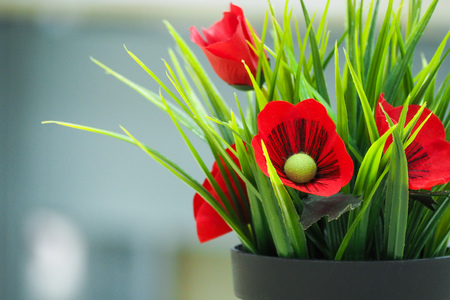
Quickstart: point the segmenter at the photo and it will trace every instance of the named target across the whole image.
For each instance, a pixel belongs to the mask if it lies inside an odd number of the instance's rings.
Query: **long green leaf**
[[[330,100],[327,88],[321,57],[319,50],[318,44],[314,30],[315,29],[311,29],[310,34],[310,38],[309,38],[311,50],[311,55],[313,60],[314,70],[315,77],[318,91],[327,103],[330,104]],[[303,0],[300,0],[305,21],[307,26],[309,26],[311,22],[309,15]]]
[[[194,179],[185,171],[176,164],[155,150],[141,143],[133,137],[126,131],[127,135],[124,135],[113,132],[92,127],[64,122],[54,121],[47,121],[42,124],[49,124],[51,123],[64,126],[108,136],[130,143],[139,147],[143,150],[156,161],[165,167],[177,177],[195,190],[213,207],[238,235],[244,245],[253,253],[258,253],[251,240],[249,240],[245,234],[241,231],[241,227],[229,217],[222,207],[209,192],[206,191],[201,184]]]
[[[335,48],[335,77],[336,95],[337,117],[336,130],[338,134],[342,139],[347,147],[349,143],[349,133],[348,120],[347,109],[345,101],[345,97],[342,84],[339,66],[339,58],[338,47],[336,43]]]
[[[305,59],[305,51],[307,42],[311,28],[313,23],[311,22],[308,27],[306,32],[304,40],[302,44],[300,37],[300,34],[297,26],[297,34],[299,37],[300,56],[298,61],[297,70],[295,75],[294,92],[294,99],[293,103],[296,104],[302,100],[306,99],[301,91],[301,90],[304,85],[300,83],[302,76],[302,66],[304,65]],[[309,70],[305,70],[304,72],[309,72]]]
[[[389,0],[388,6],[383,23],[380,30],[374,50],[373,54],[370,60],[370,64],[366,82],[364,89],[371,105],[371,107],[374,107],[379,95],[379,88],[384,80],[384,76],[383,71],[385,67],[384,63],[383,63],[386,59],[389,43],[391,37],[395,27],[391,27],[390,24],[392,13],[393,0]]]
[[[421,75],[416,84],[416,85],[410,94],[412,99],[411,103],[417,104],[421,104],[424,100],[424,95],[431,90],[430,87],[433,88],[433,83],[437,79],[437,74],[444,61],[450,52],[450,49],[447,49],[442,58],[440,58],[442,52],[440,51],[445,47],[445,43],[450,35],[450,30],[449,33],[443,41],[440,47],[439,47],[429,65],[424,68]],[[432,93],[430,99],[430,106],[434,107],[435,105],[440,106],[440,102],[442,99],[438,97],[434,98],[434,93]],[[448,101],[448,99],[444,99],[444,101]],[[447,108],[447,106],[444,107]]]
[[[266,217],[268,226],[270,230],[272,239],[278,256],[283,257],[295,257],[294,252],[288,238],[287,233],[282,222],[281,212],[271,186],[270,179],[260,171],[259,167],[255,163],[254,169],[254,173],[256,176],[256,182],[259,190],[263,196],[260,200]]]
[[[382,158],[384,146],[388,137],[394,131],[395,125],[387,131],[370,147],[365,156],[357,175],[353,193],[355,195],[363,195],[367,191],[373,190],[373,184],[377,181],[377,177],[380,172],[380,163]]]
[[[280,208],[284,226],[285,226],[289,240],[294,252],[295,256],[299,258],[308,258],[308,254],[305,234],[304,233],[299,222],[300,219],[297,213],[290,196],[278,175],[271,161],[264,143],[262,142],[263,153],[266,158],[269,176],[275,196],[277,199]]]
[[[387,168],[378,177],[378,179],[375,183],[371,189],[367,189],[364,194],[364,199],[362,207],[356,216],[350,224],[351,224],[346,233],[339,247],[335,256],[335,260],[341,260],[348,246],[350,241],[362,218],[364,217],[367,210],[370,206],[373,199],[373,197],[387,173]]]
[[[169,54],[177,74],[181,81],[184,89],[189,98],[190,98],[193,105],[196,111],[198,111],[200,115],[202,115],[206,116],[207,114],[203,104],[197,96],[190,84],[188,78],[185,74],[181,65],[175,53],[170,49],[169,50]],[[166,65],[168,65],[167,62]]]
[[[216,211],[224,220],[236,233],[246,248],[247,249],[254,253],[258,253],[253,243],[249,238],[246,233],[242,231],[243,227],[231,217],[211,195],[208,197],[209,192],[204,199],[216,210]],[[141,143],[122,127],[122,129],[135,143],[138,146],[146,153],[151,157],[168,169],[175,175],[189,185],[193,184],[197,187],[196,190],[202,192],[199,194],[203,197],[205,194],[198,186],[201,185],[197,182],[193,182],[180,175],[177,169],[172,168],[173,163],[170,163],[167,158],[163,157],[163,159],[155,154],[155,153],[152,149],[145,145]]]
[[[345,53],[347,61],[347,64],[354,82],[362,105],[365,122],[371,143],[373,144],[378,137],[379,137],[377,128],[370,104],[366,95],[361,78],[357,75],[351,63],[347,54]]]
[[[247,229],[245,224],[244,215],[238,208],[241,207],[238,200],[233,188],[222,163],[217,164],[224,180],[230,195],[233,203],[231,203],[225,193],[220,187],[215,179],[210,172],[199,153],[190,140],[184,132],[178,123],[177,119],[171,112],[170,108],[166,107],[169,115],[192,154],[200,167],[203,171],[216,192],[220,198],[222,203],[225,207],[228,213],[231,217],[244,223],[243,229],[244,233]],[[235,186],[240,187],[239,183],[235,181]],[[161,94],[161,98],[165,104],[166,103],[164,99]],[[220,161],[220,157],[216,157],[216,161]],[[245,199],[241,195],[241,199]],[[235,175],[232,172],[231,175]],[[237,209],[233,209],[234,206]]]
[[[281,32],[282,36],[275,61],[275,66],[272,77],[270,80],[270,86],[268,100],[270,103],[274,98],[276,88],[280,89],[285,86],[287,80],[280,80],[277,85],[277,80],[278,76],[282,74],[280,68],[282,63],[285,58],[285,45],[290,38],[290,31],[286,29],[284,33]],[[286,22],[289,22],[291,14],[285,16]],[[282,99],[286,101],[291,101],[291,98]],[[283,96],[284,93],[281,90],[280,92]]]
[[[191,67],[202,86],[207,94],[209,100],[213,108],[216,117],[222,120],[230,120],[230,109],[209,77],[197,58],[189,47],[184,40],[170,23],[164,20],[164,23],[177,44],[187,64]]]
[[[393,99],[392,105],[396,106],[399,105],[401,100],[397,97],[396,97],[401,83],[410,65],[416,46],[422,35],[432,15],[439,0],[434,0],[430,5],[426,12],[420,21],[414,29],[406,44],[406,53],[402,58],[394,67],[389,73],[384,89],[385,94],[387,99]]]
[[[158,95],[131,81],[95,59],[91,57],[91,60],[105,70],[109,74],[113,75],[113,76],[127,85],[136,91],[159,108],[166,111],[165,106]],[[177,117],[181,124],[187,128],[196,135],[203,140],[205,140],[204,134],[197,125],[191,120],[189,115],[184,111],[180,110],[180,108],[169,102],[168,105],[172,111]]]
[[[437,245],[442,241],[446,241],[450,230],[449,223],[443,223],[449,220],[450,197],[447,197],[440,203],[435,212],[432,212],[426,208],[427,210],[426,215],[420,219],[418,225],[412,231],[410,240],[411,242],[406,245],[405,254],[405,258],[410,259],[415,259],[419,258],[427,242],[431,241],[433,234],[439,233],[438,238],[434,241]],[[439,228],[439,226],[443,226],[445,228]],[[440,248],[436,246],[432,248]]]
[[[364,61],[365,79],[366,79],[365,83],[367,86],[367,79],[370,66],[372,51],[374,47],[374,38],[376,26],[376,21],[377,19],[380,0],[371,1],[369,12],[367,18],[367,24],[363,32],[363,37],[361,40],[361,45],[363,49]]]
[[[386,259],[395,260],[402,259],[404,255],[404,251],[407,227],[408,207],[409,194],[408,191],[408,168],[406,155],[403,146],[402,138],[397,130],[393,131],[393,148],[389,168],[389,172],[387,182],[387,189],[385,207],[385,227],[386,249]]]

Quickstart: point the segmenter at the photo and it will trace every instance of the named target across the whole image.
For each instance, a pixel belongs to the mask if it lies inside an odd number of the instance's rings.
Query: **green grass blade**
[[[307,29],[303,43],[301,41],[299,37],[300,55],[298,62],[297,69],[295,76],[294,91],[294,99],[293,103],[296,104],[302,100],[306,99],[308,97],[305,97],[301,90],[304,85],[300,83],[302,76],[302,67],[305,63],[305,54],[306,46],[311,28],[313,23],[311,22],[307,28]],[[297,35],[300,36],[299,32],[297,27]],[[309,72],[309,70],[304,70],[304,72]]]
[[[319,50],[318,44],[314,30],[315,29],[311,29],[309,36],[310,45],[311,49],[311,54],[313,61],[314,70],[314,74],[316,81],[317,89],[319,93],[328,104],[330,104],[330,99],[328,93],[322,62],[321,56]],[[311,22],[310,18],[303,0],[300,0],[305,21],[307,26],[309,26]]]
[[[224,100],[200,63],[197,58],[189,47],[172,25],[168,22],[164,20],[164,23],[177,44],[187,64],[191,67],[204,89],[213,108],[217,118],[224,120],[230,120],[230,109]]]
[[[156,161],[165,167],[177,177],[200,194],[221,216],[237,234],[245,246],[253,253],[258,253],[252,242],[244,233],[239,225],[227,215],[225,211],[209,192],[206,191],[201,184],[194,179],[185,171],[176,164],[152,148],[139,142],[126,131],[127,135],[124,135],[113,132],[92,127],[64,122],[54,121],[47,121],[42,124],[55,124],[76,129],[95,133],[115,138],[130,143],[139,147],[143,150]]]
[[[199,112],[199,115],[207,115],[206,111],[204,107],[193,90],[189,82],[187,77],[184,72],[182,67],[177,57],[174,52],[170,49],[169,50],[169,54],[171,58],[171,60],[174,66],[176,73],[180,79],[182,84],[183,88],[191,101],[196,111]]]
[[[288,95],[286,99],[285,96],[288,83],[288,79],[284,78],[280,78],[286,80],[279,80],[277,85],[278,76],[282,76],[282,73],[280,69],[282,63],[285,59],[285,46],[288,40],[290,40],[290,30],[285,30],[284,34],[280,29],[280,33],[278,33],[283,35],[282,36],[279,47],[277,52],[273,74],[270,80],[270,84],[269,95],[267,100],[270,101],[274,100],[275,90],[278,88],[281,94],[285,101],[293,101]],[[285,16],[287,22],[289,22],[291,14]]]
[[[200,126],[200,124],[205,122],[206,118],[205,113],[203,109],[197,110],[198,104],[195,98],[189,98],[179,80],[170,66],[165,61],[165,65],[167,70],[167,76],[190,110],[192,119],[196,119],[197,124]],[[227,144],[232,144],[232,136],[231,132],[224,127],[220,127],[218,128],[224,140],[226,140]],[[160,93],[160,98],[164,101],[163,97]],[[216,114],[212,114],[218,118],[220,117]],[[184,104],[179,103],[180,106]],[[201,120],[204,122],[199,122]]]
[[[377,128],[370,104],[366,95],[361,78],[357,75],[351,63],[347,54],[345,53],[346,58],[348,67],[357,90],[361,103],[363,111],[365,123],[369,136],[371,144],[373,144],[379,137]]]
[[[449,72],[437,93],[434,107],[432,107],[433,112],[438,116],[440,120],[444,120],[446,115],[448,114],[448,108],[450,104],[450,72]]]
[[[336,95],[337,117],[336,130],[339,136],[341,137],[347,147],[349,144],[349,134],[347,109],[346,105],[344,92],[342,84],[339,66],[339,59],[338,46],[336,43],[335,48],[335,77]]]
[[[245,232],[245,228],[239,223],[234,220],[212,196],[208,192],[207,194],[203,191],[204,189],[200,184],[192,179],[186,178],[182,176],[185,172],[181,173],[179,172],[180,168],[179,167],[173,168],[175,164],[169,161],[167,158],[156,155],[154,151],[150,148],[141,143],[122,127],[122,129],[135,143],[138,146],[147,154],[165,167],[175,175],[190,186],[194,187],[195,185],[195,190],[200,191],[200,195],[209,203],[224,220],[236,233],[242,242],[244,246],[252,252],[257,254],[257,250],[254,245],[252,241]]]
[[[244,231],[247,229],[244,221],[243,213],[238,210],[240,209],[233,209],[233,207],[239,208],[240,206],[231,184],[230,185],[229,179],[222,163],[217,164],[230,194],[233,205],[230,202],[224,191],[220,187],[215,179],[210,172],[199,153],[190,140],[184,132],[178,123],[176,118],[169,109],[167,109],[170,117],[189,149],[198,164],[204,173],[221,200],[221,201],[231,218],[235,219],[241,222]],[[216,161],[220,161],[220,157],[215,157]],[[234,184],[238,187],[241,185],[237,182]],[[231,169],[227,163],[225,163],[227,168]],[[164,103],[166,103],[163,97],[161,97]],[[217,151],[213,151],[214,155]],[[230,173],[232,176],[233,174],[231,171]]]
[[[394,131],[395,126],[386,131],[377,141],[375,141],[369,149],[364,157],[357,175],[355,184],[353,192],[354,195],[364,195],[366,190],[370,191],[377,180],[378,175],[380,172],[380,166],[382,166],[382,159],[384,146],[388,137]]]
[[[299,222],[299,218],[290,196],[280,179],[270,160],[267,150],[263,141],[262,143],[263,152],[266,158],[270,181],[271,181],[275,197],[278,201],[278,203],[281,213],[281,217],[282,217],[280,226],[285,227],[289,243],[293,250],[295,257],[302,258],[308,258],[308,255],[305,236],[303,231]]]
[[[403,79],[411,63],[412,58],[415,51],[415,48],[423,33],[433,13],[438,2],[438,0],[434,0],[430,5],[428,9],[420,21],[414,29],[407,41],[405,49],[406,50],[405,54],[399,62],[395,64],[392,70],[390,71],[384,87],[384,91],[387,99],[392,99],[392,103],[395,107],[401,104],[401,99],[398,97],[396,97]]]
[[[395,42],[397,43],[400,53],[401,57],[405,57],[406,53],[404,42],[402,37],[401,28],[401,22],[398,17],[394,14],[394,24],[396,32],[396,37]],[[405,73],[402,84],[403,86],[403,90],[404,90],[403,94],[407,95],[410,93],[414,86],[414,82],[410,65],[409,64],[406,68]],[[393,51],[394,53],[397,49],[398,48],[394,48]]]
[[[393,260],[403,259],[407,226],[409,192],[408,187],[408,168],[406,155],[403,146],[401,135],[396,129],[393,133],[393,149],[391,155],[387,185],[387,189],[385,207],[385,227],[386,249],[386,259]]]
[[[323,69],[325,70],[327,67],[329,63],[332,59],[335,53],[334,48],[329,51],[328,55],[326,55],[323,64]],[[344,41],[347,36],[348,32],[349,31],[345,31],[342,35],[337,42],[337,45],[339,48]]]
[[[258,188],[264,196],[260,201],[262,205],[267,221],[268,226],[270,230],[271,236],[278,256],[283,257],[294,257],[294,253],[292,247],[289,242],[285,229],[282,223],[282,219],[281,212],[278,205],[277,200],[273,192],[269,178],[260,171],[258,166],[256,164],[255,169],[256,181]]]
[[[424,98],[425,94],[431,89],[433,88],[433,82],[436,80],[437,74],[444,61],[450,52],[449,48],[440,59],[441,51],[445,47],[445,43],[449,35],[447,35],[442,44],[443,47],[438,49],[435,55],[428,65],[423,69],[427,72],[422,72],[422,73],[410,95],[412,99],[411,103],[418,104],[422,103],[425,99]],[[430,106],[433,107],[441,105],[438,101],[440,101],[439,95],[435,98],[433,92],[430,98]]]
[[[387,173],[387,169],[385,169],[383,173],[380,174],[372,189],[367,189],[365,192],[363,204],[357,215],[353,220],[344,237],[336,253],[335,260],[341,260],[349,244],[351,239],[361,220],[370,206],[373,199],[373,197]]]
[[[368,69],[366,84],[364,89],[371,105],[371,107],[374,107],[380,93],[379,88],[381,88],[381,84],[384,80],[384,76],[383,71],[385,67],[384,61],[386,60],[389,43],[393,33],[394,27],[390,25],[392,13],[393,0],[389,0],[388,7],[385,14],[385,17],[378,36],[373,53],[370,59],[371,63]]]
[[[405,254],[405,258],[410,259],[417,259],[421,257],[421,254],[427,242],[429,242],[432,238],[435,233],[441,234],[435,240],[435,242],[440,241],[444,241],[447,239],[448,231],[450,230],[449,223],[442,223],[442,221],[448,221],[450,216],[449,212],[450,204],[450,199],[448,196],[440,203],[435,212],[432,212],[427,209],[426,214],[420,221],[418,225],[411,233],[412,237],[410,239],[412,242],[406,245]],[[442,226],[446,229],[439,228],[439,226]]]
[[[371,5],[367,19],[368,26],[367,24],[363,32],[363,38],[361,42],[361,46],[363,47],[364,61],[365,79],[367,80],[371,60],[372,52],[374,48],[374,38],[376,26],[376,22],[378,14],[379,5],[380,1],[376,0],[377,1],[371,1]],[[366,86],[368,81],[365,81]]]
[[[97,60],[93,58],[91,58],[92,61],[102,68],[109,74],[110,74],[136,91],[163,111],[167,112],[165,106],[158,95],[154,93],[135,83],[111,69]],[[177,117],[180,123],[192,132],[197,136],[203,140],[206,140],[203,133],[194,121],[192,121],[189,115],[178,107],[171,103],[168,103],[168,105],[172,111]],[[175,98],[177,97],[173,94],[172,94]]]

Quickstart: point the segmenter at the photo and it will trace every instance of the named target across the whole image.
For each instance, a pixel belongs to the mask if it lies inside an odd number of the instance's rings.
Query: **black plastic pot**
[[[231,250],[234,287],[235,294],[238,298],[246,300],[282,300],[286,299],[329,300],[391,300],[450,300],[450,256],[428,259],[393,261],[336,261],[287,259],[249,254],[240,250],[240,245]]]

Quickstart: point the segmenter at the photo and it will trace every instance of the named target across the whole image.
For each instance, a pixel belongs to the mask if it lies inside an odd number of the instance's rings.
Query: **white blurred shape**
[[[56,212],[48,210],[43,210],[32,213],[26,223],[27,260],[26,263],[26,274],[25,281],[28,300],[72,300],[79,299],[83,289],[86,280],[87,268],[87,250],[86,243],[82,235],[76,226],[66,217]]]

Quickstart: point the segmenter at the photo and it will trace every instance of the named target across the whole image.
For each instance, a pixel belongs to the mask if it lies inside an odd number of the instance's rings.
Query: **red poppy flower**
[[[210,204],[209,204],[197,193],[194,197],[193,203],[194,209],[194,217],[196,221],[197,234],[201,243],[206,242],[230,232],[232,230]],[[219,168],[217,162],[214,162],[211,173],[214,178],[217,182],[219,186],[226,196],[234,208],[230,192],[227,187],[225,181]],[[203,187],[224,207],[220,198],[212,186],[208,179],[203,182]],[[233,187],[234,192],[238,199],[241,206],[239,209],[245,212],[243,205],[243,201],[248,201],[248,198],[242,200],[228,170],[226,169],[228,176]],[[240,167],[238,158],[228,149],[226,151],[235,163]],[[246,194],[245,184],[239,177],[239,183]],[[231,145],[234,150],[236,145]],[[221,162],[224,166],[226,168],[223,161]]]
[[[206,42],[201,36],[196,27],[190,27],[191,37],[191,41],[198,45],[202,49],[216,73],[219,77],[230,85],[243,86],[253,86],[249,76],[242,62],[243,59],[253,75],[256,76],[257,67],[259,58],[247,43],[249,42],[254,45],[252,37],[242,10],[240,7],[230,4],[230,12],[224,12],[223,19],[213,25],[208,29],[202,29],[203,35],[205,36]]]
[[[276,101],[268,103],[258,116],[257,121],[259,133],[253,138],[252,143],[255,153],[256,162],[264,174],[268,175],[266,160],[262,150],[261,141],[265,144],[270,158],[283,184],[307,193],[323,196],[329,196],[336,193],[351,180],[353,172],[353,161],[347,152],[343,142],[336,132],[335,125],[327,113],[326,108],[314,99],[307,99],[295,105],[282,101]]]
[[[409,188],[414,190],[423,189],[429,189],[436,185],[447,183],[450,179],[450,143],[444,140],[446,136],[444,126],[437,116],[432,113],[429,109],[425,108],[412,131],[415,132],[422,122],[431,114],[431,116],[424,125],[417,135],[413,142],[405,150],[408,164]],[[383,93],[379,98],[378,105],[376,111],[376,123],[380,135],[387,131],[389,127],[386,117],[381,108],[381,105],[384,110],[389,116],[395,125],[398,121],[403,107],[394,107],[385,101]],[[406,120],[406,124],[413,118],[420,109],[420,105],[409,105]],[[385,150],[393,141],[391,136],[386,143]]]

